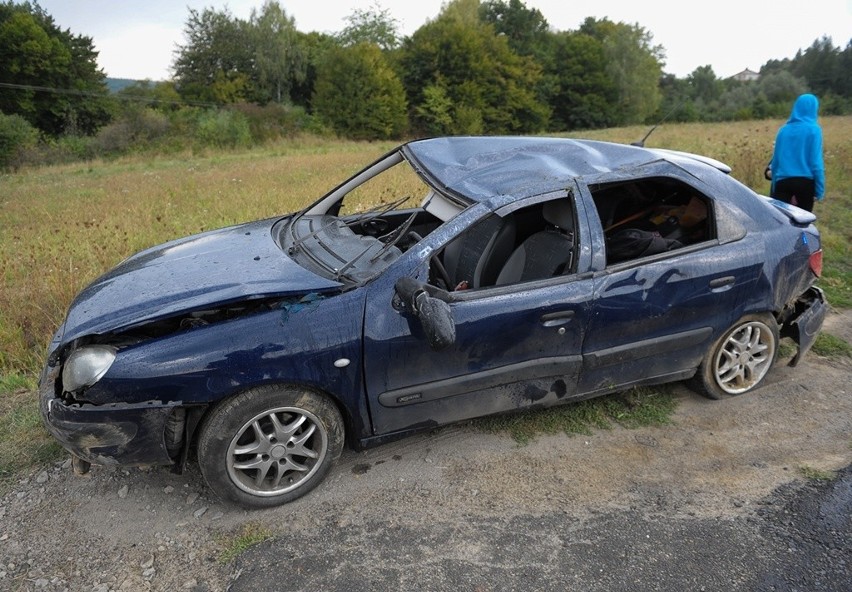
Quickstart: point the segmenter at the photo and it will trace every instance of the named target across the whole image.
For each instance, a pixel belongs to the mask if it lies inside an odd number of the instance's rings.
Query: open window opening
[[[555,277],[573,272],[575,264],[576,227],[573,201],[569,198],[562,198],[520,209],[504,216],[492,214],[470,227],[452,241],[430,262],[430,282],[447,291],[456,291],[506,285]]]
[[[595,186],[591,187],[593,199],[603,226],[606,242],[607,265],[616,264],[710,240],[715,237],[711,201],[692,187],[678,180],[670,178],[649,178]]]
[[[462,210],[462,206],[445,198],[430,188],[399,153],[394,153],[353,177],[310,208],[294,216],[279,228],[279,245],[299,264],[319,275],[346,283],[362,284],[378,274],[415,244]]]

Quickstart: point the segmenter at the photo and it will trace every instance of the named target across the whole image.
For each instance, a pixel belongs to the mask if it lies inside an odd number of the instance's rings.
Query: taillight
[[[814,274],[818,277],[821,277],[822,270],[823,264],[823,252],[821,248],[811,254],[809,258],[809,265]]]

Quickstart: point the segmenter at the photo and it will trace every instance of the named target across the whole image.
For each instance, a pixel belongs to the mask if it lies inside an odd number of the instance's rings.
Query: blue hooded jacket
[[[819,200],[823,198],[825,189],[825,176],[823,156],[823,142],[821,129],[817,123],[818,100],[813,94],[803,94],[796,99],[789,120],[777,133],[771,165],[773,193],[777,181],[785,178],[798,177],[813,179],[815,187],[815,197]]]

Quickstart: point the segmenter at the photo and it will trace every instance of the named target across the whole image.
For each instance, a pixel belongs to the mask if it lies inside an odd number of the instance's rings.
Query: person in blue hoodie
[[[822,131],[817,122],[819,100],[812,94],[802,94],[795,100],[789,120],[779,130],[776,137],[773,156],[770,164],[771,174],[771,197],[792,204],[809,211],[813,210],[814,200],[822,200],[824,196],[825,174],[823,156],[823,144]]]

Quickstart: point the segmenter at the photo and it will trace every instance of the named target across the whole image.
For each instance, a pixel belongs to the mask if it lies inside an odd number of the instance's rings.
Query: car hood
[[[166,243],[143,251],[129,258],[85,288],[72,303],[60,337],[62,343],[89,334],[108,333],[177,314],[245,300],[338,289],[342,284],[318,276],[298,265],[279,248],[272,237],[272,227],[278,221],[270,219],[207,232]]]

